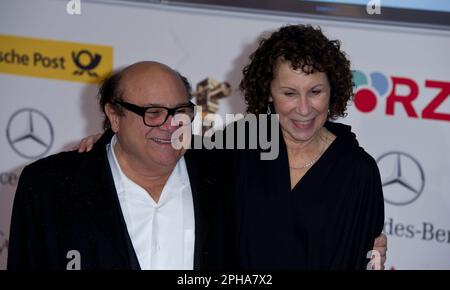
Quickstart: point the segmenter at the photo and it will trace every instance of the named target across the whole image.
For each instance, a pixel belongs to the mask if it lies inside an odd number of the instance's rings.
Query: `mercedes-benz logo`
[[[30,159],[35,159],[44,156],[50,149],[53,143],[54,137],[53,128],[48,118],[41,112],[34,109],[26,108],[15,112],[10,118],[7,127],[7,140],[14,151],[21,156]]]
[[[395,151],[396,152],[389,152],[384,154],[377,159],[378,166],[380,170],[381,175],[385,201],[394,205],[406,205],[415,201],[422,194],[425,184],[425,177],[424,172],[419,162],[413,157],[407,153]]]

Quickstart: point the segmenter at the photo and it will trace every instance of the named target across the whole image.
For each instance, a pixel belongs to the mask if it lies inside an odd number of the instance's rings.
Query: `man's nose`
[[[179,124],[174,125],[172,125],[173,120],[173,116],[171,115],[170,114],[167,118],[167,120],[159,127],[162,129],[168,131],[172,131],[176,130],[179,126]],[[175,122],[173,123],[175,124]]]

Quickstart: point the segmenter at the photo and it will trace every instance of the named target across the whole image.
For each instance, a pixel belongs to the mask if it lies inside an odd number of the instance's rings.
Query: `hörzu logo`
[[[425,80],[425,90],[438,90],[434,96],[423,109],[419,109],[415,103],[419,96],[420,91],[418,83],[411,78],[396,76],[387,77],[384,73],[374,72],[367,75],[364,72],[356,70],[353,74],[353,78],[356,88],[354,102],[356,109],[363,113],[370,113],[378,107],[383,106],[384,111],[387,116],[393,116],[399,113],[397,112],[403,109],[409,118],[417,118],[437,120],[450,121],[450,112],[442,112],[443,104],[450,95],[450,82],[439,81],[435,80]]]

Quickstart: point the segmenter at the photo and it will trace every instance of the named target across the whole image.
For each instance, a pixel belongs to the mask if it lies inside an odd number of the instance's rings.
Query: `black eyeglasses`
[[[191,102],[172,108],[161,106],[153,106],[143,107],[130,103],[122,101],[117,101],[113,104],[117,104],[130,111],[142,117],[145,125],[151,127],[158,127],[163,125],[167,120],[169,116],[173,116],[181,114],[188,116],[191,123],[195,116],[195,105]]]

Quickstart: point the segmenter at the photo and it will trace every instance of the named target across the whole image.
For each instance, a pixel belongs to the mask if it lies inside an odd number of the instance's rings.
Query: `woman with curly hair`
[[[302,25],[289,25],[281,28],[263,41],[250,57],[250,62],[244,69],[240,87],[244,94],[249,114],[278,114],[281,133],[279,137],[279,156],[273,160],[260,160],[261,150],[217,150],[213,165],[221,164],[214,191],[232,196],[230,215],[233,221],[229,236],[236,248],[236,258],[239,269],[365,269],[369,261],[367,254],[374,247],[382,253],[378,265],[383,268],[386,249],[385,237],[374,240],[382,232],[384,221],[384,205],[380,175],[375,160],[360,147],[350,127],[331,121],[344,116],[348,102],[352,99],[352,75],[349,61],[340,49],[340,43],[326,38],[320,29]],[[80,145],[80,152],[90,148],[98,136],[84,138]]]
[[[384,221],[384,203],[379,171],[375,160],[360,147],[349,126],[330,121],[345,115],[347,104],[352,98],[352,75],[349,61],[341,50],[339,41],[330,41],[323,34],[320,29],[302,25],[284,26],[262,42],[250,58],[250,63],[244,69],[240,87],[244,94],[248,112],[255,114],[278,114],[280,127],[280,152],[278,158],[271,161],[259,160],[258,152],[248,150],[238,153],[236,168],[236,194],[238,245],[240,265],[245,269],[365,269],[368,261],[366,256],[372,247],[372,240],[382,232]]]

